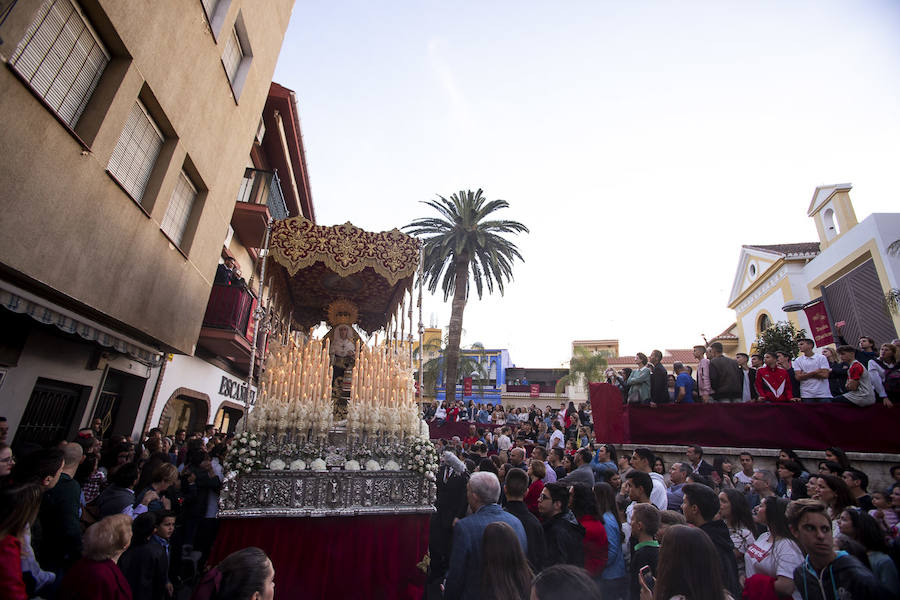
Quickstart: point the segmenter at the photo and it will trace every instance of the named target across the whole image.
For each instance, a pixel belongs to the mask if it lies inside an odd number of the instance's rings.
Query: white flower
[[[290,466],[290,470],[295,471],[300,471],[305,470],[307,466],[304,460],[298,459],[291,462]]]
[[[284,461],[276,458],[272,460],[269,464],[269,469],[274,470],[283,470],[286,466]]]
[[[254,439],[249,442],[249,445],[254,448],[258,446],[259,445],[258,441]]]
[[[251,457],[255,457],[256,456],[256,452],[255,450],[251,450],[249,453],[249,454]]]
[[[400,467],[398,463],[393,460],[389,460],[384,466],[384,470],[391,471],[399,471]]]
[[[327,471],[327,466],[324,460],[320,458],[318,458],[311,463],[310,468],[314,471]]]
[[[372,459],[366,462],[365,467],[367,471],[380,471],[382,466],[376,461]]]
[[[350,471],[360,471],[360,463],[355,460],[348,460],[344,466],[345,470]]]

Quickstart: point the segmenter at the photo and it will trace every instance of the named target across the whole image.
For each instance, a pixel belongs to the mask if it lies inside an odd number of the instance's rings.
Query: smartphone
[[[644,583],[651,592],[653,591],[655,583],[655,579],[651,572],[650,565],[645,565],[640,569],[639,574]]]

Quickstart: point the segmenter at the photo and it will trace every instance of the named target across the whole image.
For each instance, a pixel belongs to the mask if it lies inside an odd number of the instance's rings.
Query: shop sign
[[[223,374],[218,392],[219,395],[237,402],[241,404],[244,404],[248,388],[246,382],[240,381],[224,375]],[[255,405],[256,397],[256,392],[251,389],[249,393],[249,403],[251,406]]]

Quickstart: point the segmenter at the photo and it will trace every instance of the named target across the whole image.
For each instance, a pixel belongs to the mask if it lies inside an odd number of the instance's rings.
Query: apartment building
[[[292,308],[286,272],[272,261],[268,263],[261,295],[259,289],[266,228],[270,222],[299,215],[315,222],[296,96],[294,92],[276,83],[272,83],[256,136],[246,159],[244,174],[235,202],[229,231],[220,249],[222,262],[233,258],[244,282],[234,285],[219,278],[213,283],[194,355],[169,355],[151,404],[148,422],[170,435],[181,429],[195,431],[212,422],[222,432],[234,432],[247,406],[255,403],[256,386],[248,380],[255,330],[257,347],[254,359],[254,376],[260,372],[270,336],[284,338],[289,330]],[[261,306],[267,311],[259,328],[252,313]]]
[[[222,248],[229,234],[236,199],[245,179],[248,148],[252,148],[270,91],[272,75],[294,4],[293,0],[159,0],[139,3],[114,0],[20,0],[0,3],[0,131],[0,182],[0,331],[0,414],[8,418],[14,443],[51,443],[100,417],[107,431],[134,434],[143,429],[166,356],[195,353]]]

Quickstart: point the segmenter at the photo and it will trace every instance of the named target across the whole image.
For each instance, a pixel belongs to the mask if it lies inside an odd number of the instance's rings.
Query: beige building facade
[[[132,433],[141,430],[165,353],[193,354],[245,169],[294,2],[277,0],[261,4],[244,0],[162,0],[146,4],[108,0],[20,0],[12,5],[0,31],[0,56],[8,68],[0,69],[0,148],[4,156],[0,169],[5,191],[0,200],[0,299],[7,310],[0,314],[7,332],[0,351],[0,410],[23,441],[48,443],[101,416],[115,432]]]
[[[858,222],[850,199],[851,183],[816,187],[807,209],[807,217],[812,218],[819,241],[812,242],[766,245],[746,245],[742,247],[728,306],[735,311],[739,351],[750,352],[759,333],[776,322],[788,321],[810,334],[812,329],[803,307],[823,303],[828,327],[837,334],[837,324],[841,322],[841,334],[854,346],[860,336],[870,336],[879,344],[896,338],[900,329],[900,315],[887,311],[883,299],[888,290],[900,288],[900,256],[892,255],[886,249],[900,237],[900,213],[875,213]]]

